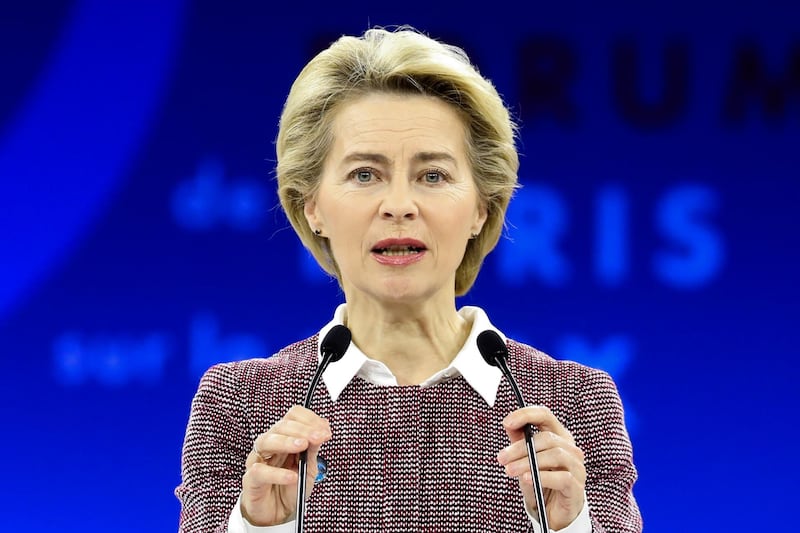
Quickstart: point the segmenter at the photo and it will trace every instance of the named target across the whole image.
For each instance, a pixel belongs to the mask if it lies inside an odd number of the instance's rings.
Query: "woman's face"
[[[479,233],[486,218],[486,211],[479,199],[467,157],[464,126],[458,114],[445,103],[432,97],[373,94],[346,104],[338,111],[333,123],[334,141],[325,163],[318,191],[305,205],[305,214],[312,229],[317,229],[328,239],[341,276],[342,285],[349,303],[365,299],[375,300],[382,304],[439,301],[452,305],[456,270],[463,257],[468,240],[473,233]]]

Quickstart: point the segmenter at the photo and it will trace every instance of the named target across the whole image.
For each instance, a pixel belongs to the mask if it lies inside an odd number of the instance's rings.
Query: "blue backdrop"
[[[781,532],[796,521],[797,364],[800,171],[800,7],[795,3],[677,1],[655,8],[636,2],[506,2],[473,8],[413,1],[380,9],[368,2],[328,3],[220,3],[173,0],[114,2],[84,0],[5,4],[0,15],[0,293],[3,529],[31,531],[175,531],[180,450],[191,399],[202,371],[215,362],[268,354],[319,329],[342,299],[337,287],[309,260],[277,206],[273,176],[275,128],[288,85],[311,55],[342,33],[359,33],[371,25],[410,24],[463,47],[497,86],[522,122],[522,188],[510,209],[508,234],[488,260],[476,286],[460,303],[483,306],[504,332],[561,358],[578,360],[611,372],[622,394],[641,478],[635,488],[648,532],[728,531],[745,526]]]

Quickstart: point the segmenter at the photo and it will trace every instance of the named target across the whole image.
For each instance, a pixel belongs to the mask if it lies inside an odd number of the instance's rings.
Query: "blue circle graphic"
[[[0,317],[6,315],[24,294],[40,283],[89,229],[118,186],[150,126],[164,91],[180,31],[185,0],[105,2],[101,0],[82,0],[74,6],[72,15],[39,78],[0,137],[0,198],[4,199],[4,209],[0,211]]]

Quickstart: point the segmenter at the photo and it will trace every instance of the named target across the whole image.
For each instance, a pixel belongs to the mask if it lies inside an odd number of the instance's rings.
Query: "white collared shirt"
[[[437,372],[421,383],[419,387],[428,387],[459,375],[485,400],[490,407],[494,405],[499,385],[502,379],[502,372],[497,368],[485,362],[477,347],[477,336],[483,331],[488,329],[497,332],[505,343],[506,339],[503,333],[492,325],[483,309],[472,306],[463,306],[458,312],[460,316],[472,325],[468,338],[449,366]],[[383,386],[398,386],[397,379],[386,365],[365,355],[352,341],[342,358],[334,364],[329,365],[322,377],[333,402],[337,400],[341,393],[354,377],[357,376],[373,384]],[[229,516],[228,533],[293,533],[295,529],[295,521],[273,526],[253,526],[244,519],[241,513],[241,494]],[[571,524],[555,533],[591,533],[591,525],[585,495],[583,509]],[[317,351],[321,360],[320,343],[330,329],[337,325],[343,325],[346,314],[346,304],[340,304],[336,309],[332,320],[320,330]],[[535,533],[541,533],[541,527],[535,517],[529,514]]]
[[[468,338],[449,366],[431,376],[420,384],[421,388],[431,386],[456,376],[461,375],[475,391],[481,395],[490,407],[494,405],[499,384],[502,379],[502,372],[497,368],[486,363],[479,352],[476,341],[478,334],[487,329],[496,331],[505,343],[506,339],[490,322],[485,312],[477,307],[465,306],[459,310],[460,316],[472,325]],[[329,365],[322,377],[333,401],[337,400],[342,391],[352,379],[356,376],[376,385],[385,386],[398,386],[396,378],[385,364],[368,357],[352,342],[342,358],[334,364]],[[346,312],[346,304],[342,304],[337,307],[333,319],[320,330],[319,335],[320,342],[334,325],[343,325]],[[318,345],[318,357],[321,358]]]

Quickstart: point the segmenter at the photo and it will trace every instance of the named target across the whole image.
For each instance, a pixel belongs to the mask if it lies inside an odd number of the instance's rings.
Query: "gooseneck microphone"
[[[487,363],[500,369],[513,390],[520,408],[527,406],[518,385],[507,364],[508,352],[507,346],[498,333],[492,330],[486,330],[477,335],[477,346],[482,356]],[[532,428],[530,424],[526,424],[523,429],[526,444],[529,464],[531,471],[536,499],[540,525],[545,533],[549,531],[544,499],[534,446],[532,440]]]
[[[321,351],[322,357],[313,377],[306,394],[303,406],[308,409],[319,381],[328,364],[340,360],[346,351],[351,341],[351,331],[343,325],[335,325],[329,331],[321,342]],[[307,465],[307,449],[300,453],[298,465],[298,478],[295,531],[299,533],[303,531],[305,504]]]

